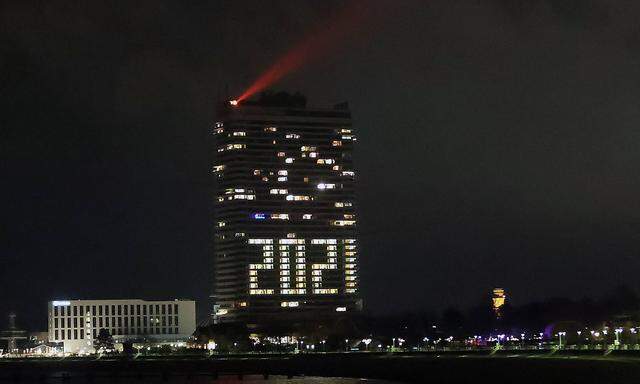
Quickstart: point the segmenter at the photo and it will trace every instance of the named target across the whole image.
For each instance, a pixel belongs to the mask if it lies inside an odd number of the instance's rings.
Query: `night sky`
[[[195,298],[202,317],[208,312],[212,265],[210,259],[212,182],[207,135],[226,84],[233,95],[238,95],[291,48],[317,34],[328,33],[306,61],[271,87],[277,90],[302,91],[311,105],[326,106],[349,100],[359,138],[356,157],[359,179],[362,291],[366,307],[376,313],[410,309],[429,310],[475,305],[493,286],[504,286],[514,304],[556,296],[596,296],[622,282],[639,289],[640,257],[640,108],[640,2],[579,0],[395,1],[338,2],[322,1],[152,1],[128,2],[7,1],[0,8],[0,316],[15,310],[23,327],[46,329],[46,300],[72,298]],[[351,23],[335,23],[346,14],[353,18]]]

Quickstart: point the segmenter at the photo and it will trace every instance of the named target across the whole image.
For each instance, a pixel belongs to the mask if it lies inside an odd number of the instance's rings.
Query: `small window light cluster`
[[[330,189],[335,189],[335,184],[329,183],[321,183],[317,184],[317,189],[321,190]]]
[[[266,132],[275,132],[277,131],[277,127],[273,126],[268,126],[270,127],[265,127],[264,130]]]
[[[297,301],[290,301],[288,302],[281,302],[281,307],[297,307],[299,306],[299,302]]]
[[[287,201],[306,201],[310,200],[310,197],[306,195],[287,195],[286,198]]]
[[[279,189],[273,188],[275,189],[270,189],[270,194],[281,194],[285,195],[289,192],[288,191],[287,189]]]
[[[292,164],[293,163],[295,159],[291,157],[289,157],[285,159],[285,163],[290,164]]]
[[[299,134],[295,134],[289,133],[291,134],[286,134],[285,138],[286,137],[288,139],[300,139],[300,135]]]
[[[284,220],[289,220],[289,214],[279,213],[273,213],[275,214],[271,214],[271,219]]]

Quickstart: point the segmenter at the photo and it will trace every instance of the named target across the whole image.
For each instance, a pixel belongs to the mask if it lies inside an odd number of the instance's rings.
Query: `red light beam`
[[[325,25],[318,28],[290,50],[273,64],[269,69],[256,79],[254,83],[237,98],[238,103],[264,90],[288,74],[296,70],[306,62],[308,62],[321,56],[330,49],[339,38],[346,36],[349,31],[354,29],[363,17],[366,9],[356,6],[356,2],[354,1],[335,17],[334,22],[327,26]]]

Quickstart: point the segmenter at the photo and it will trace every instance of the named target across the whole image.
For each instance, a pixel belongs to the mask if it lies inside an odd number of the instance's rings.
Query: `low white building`
[[[93,341],[99,333],[100,329],[105,329],[112,335],[115,343],[131,342],[140,343],[174,343],[186,341],[193,333],[196,326],[195,301],[187,300],[159,301],[148,301],[136,299],[126,300],[60,300],[48,302],[48,325],[50,342],[63,343],[65,353],[94,353]]]

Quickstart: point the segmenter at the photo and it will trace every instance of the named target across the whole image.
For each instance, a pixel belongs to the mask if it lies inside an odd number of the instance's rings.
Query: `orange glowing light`
[[[238,100],[233,99],[235,100],[231,100],[230,99],[229,104],[233,106],[237,106],[238,104]]]

